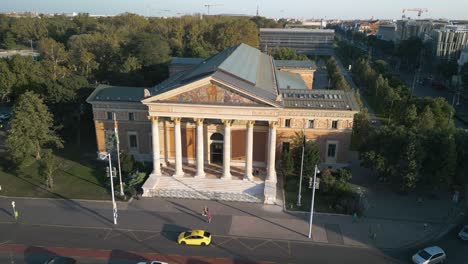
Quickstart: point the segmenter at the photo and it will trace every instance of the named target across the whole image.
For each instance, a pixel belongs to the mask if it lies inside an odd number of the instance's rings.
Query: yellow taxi
[[[191,230],[189,231],[180,233],[178,237],[177,243],[183,245],[191,245],[206,246],[210,244],[211,242],[211,235],[210,233],[203,230]]]

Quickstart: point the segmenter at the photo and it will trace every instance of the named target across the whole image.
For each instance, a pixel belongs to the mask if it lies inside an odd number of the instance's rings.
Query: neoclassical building
[[[153,172],[143,186],[144,196],[158,196],[232,200],[274,203],[280,200],[277,171],[282,152],[288,151],[296,132],[303,131],[308,140],[315,140],[321,151],[321,166],[341,167],[347,164],[349,147],[354,115],[359,109],[352,93],[333,90],[313,90],[313,81],[315,66],[312,62],[278,61],[244,43],[225,50],[207,59],[174,58],[170,66],[170,77],[154,87],[122,87],[101,85],[86,99],[93,107],[98,153],[102,157],[109,151],[113,151],[113,112],[117,118],[121,148],[140,160],[153,161]]]

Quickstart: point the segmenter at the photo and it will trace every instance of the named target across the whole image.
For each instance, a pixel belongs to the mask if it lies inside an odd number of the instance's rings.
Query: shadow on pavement
[[[0,211],[4,213],[9,216],[12,216],[12,214],[7,210],[3,208],[0,208]]]
[[[118,250],[112,250],[108,264],[118,264],[135,263],[148,261],[149,260],[144,257],[127,251],[116,249]]]
[[[62,262],[67,264],[72,263],[77,263],[75,262],[77,261],[73,262],[73,259],[57,255],[56,253],[52,252],[40,247],[30,246],[24,252],[24,260],[26,264],[41,264],[53,258],[58,258],[66,260],[67,260],[68,258],[69,262]]]
[[[183,205],[173,201],[168,201],[175,206],[175,208],[181,212],[191,216],[197,219],[198,220],[206,221],[206,219],[200,215],[203,208],[200,208],[200,211],[198,212],[194,210]]]
[[[164,224],[162,229],[161,231],[161,235],[168,240],[172,242],[177,243],[177,239],[179,234],[182,232],[190,230],[189,229],[189,228],[171,224]]]

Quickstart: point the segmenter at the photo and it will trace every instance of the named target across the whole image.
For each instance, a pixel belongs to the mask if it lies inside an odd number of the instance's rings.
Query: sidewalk
[[[231,236],[257,238],[268,240],[285,240],[357,247],[376,247],[384,249],[397,249],[429,238],[446,226],[446,220],[432,222],[426,226],[420,221],[398,220],[374,218],[365,218],[354,221],[351,216],[323,214],[314,214],[313,239],[308,238],[308,214],[293,214],[283,212],[280,206],[270,205],[212,201],[150,198],[134,200],[129,204],[119,204],[118,219],[118,226],[113,226],[112,221],[111,203],[101,202],[92,202],[45,199],[34,199],[20,198],[15,200],[17,209],[20,213],[20,223],[24,225],[38,225],[103,229],[111,229],[115,228],[125,230],[156,232],[177,232],[191,228],[199,228],[208,230],[216,236]],[[9,223],[14,222],[11,206],[12,198],[0,198],[0,223]],[[200,212],[205,204],[213,215],[213,220],[211,224],[206,223]]]

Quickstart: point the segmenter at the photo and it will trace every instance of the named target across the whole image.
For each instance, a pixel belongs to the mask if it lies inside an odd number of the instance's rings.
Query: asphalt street
[[[103,249],[110,250],[118,255],[122,252],[139,252],[143,253],[148,252],[161,254],[167,256],[176,255],[235,259],[241,261],[267,261],[275,263],[400,263],[390,253],[368,248],[336,246],[285,240],[270,240],[228,236],[220,236],[214,235],[212,244],[207,247],[180,246],[175,243],[178,232],[167,231],[163,232],[139,231],[102,228],[71,227],[47,225],[29,225],[13,223],[2,223],[0,227],[1,240],[0,245],[4,243],[30,245],[21,257],[4,251],[0,256],[0,259],[6,260],[16,257],[18,263],[36,263],[33,256],[37,256],[37,247],[56,247],[90,249]],[[106,263],[117,263],[109,258]]]

